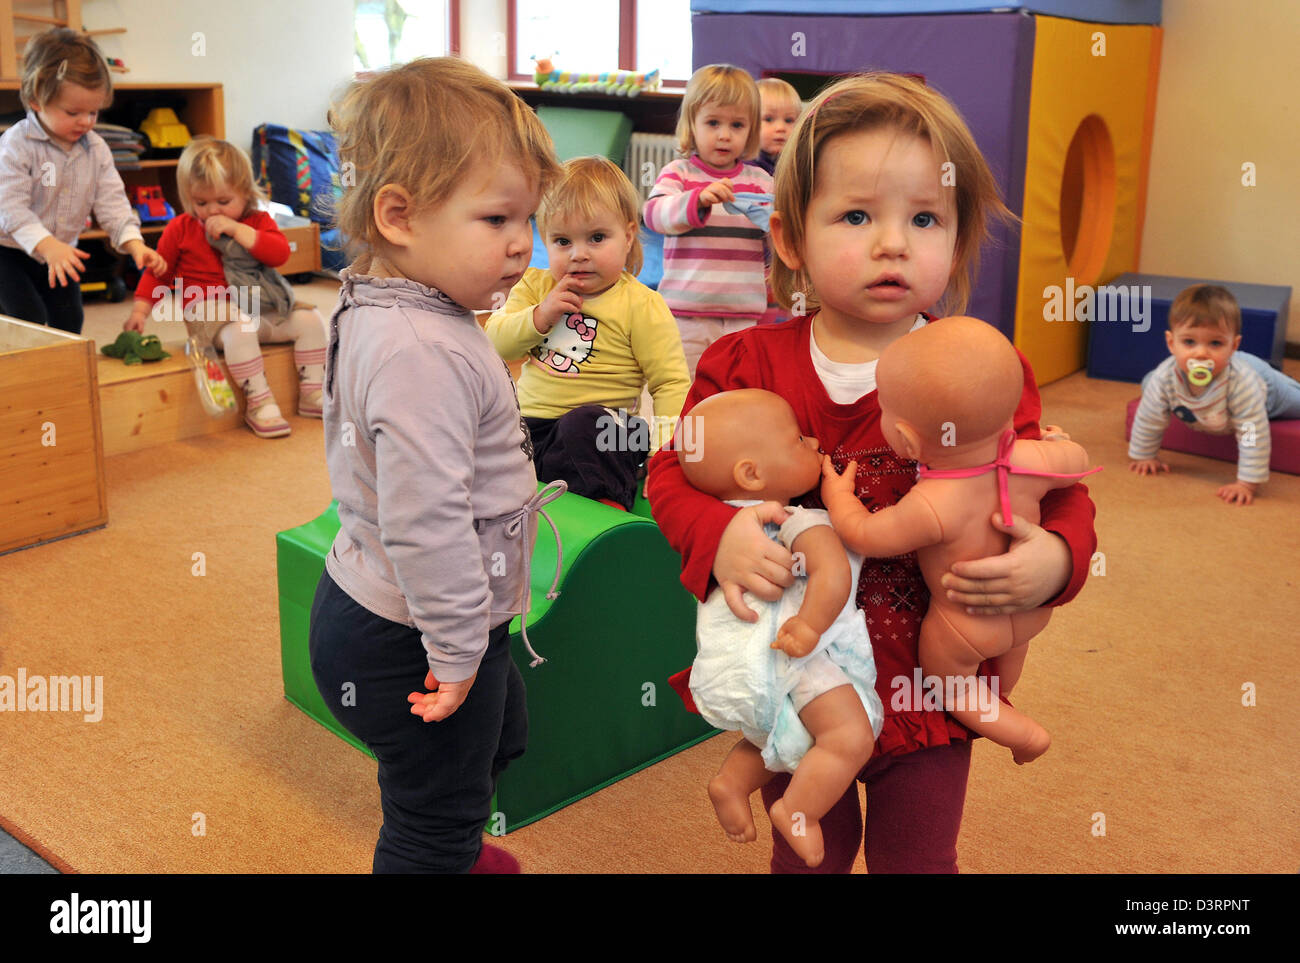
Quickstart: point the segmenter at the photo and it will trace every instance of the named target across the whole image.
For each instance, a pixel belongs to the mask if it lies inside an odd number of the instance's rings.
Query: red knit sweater
[[[778,394],[791,404],[801,429],[816,437],[841,472],[850,460],[858,461],[858,482],[866,507],[895,505],[916,481],[916,462],[901,459],[887,446],[880,428],[878,398],[874,391],[848,406],[831,402],[812,364],[809,340],[811,318],[798,318],[786,323],[754,327],[719,340],[704,353],[682,412],[683,418],[698,401],[722,390],[760,387]],[[891,680],[900,675],[910,679],[918,666],[917,646],[920,622],[928,607],[929,595],[914,553],[891,559],[865,559],[858,587],[857,603],[864,612],[877,664],[877,691],[884,705],[884,726],[878,744],[883,752],[896,754],[970,738],[970,732],[943,712],[891,709]],[[702,601],[714,583],[710,575],[721,536],[737,509],[694,489],[685,479],[674,451],[663,449],[649,463],[647,491],[653,513],[670,545],[683,556],[682,584]],[[1073,574],[1066,588],[1049,604],[1058,605],[1073,599],[1084,583],[1097,542],[1092,523],[1096,512],[1084,485],[1078,484],[1049,493],[1042,502],[1042,527],[1065,538],[1073,558]],[[1032,439],[1039,438],[1040,398],[1030,365],[1021,355],[1025,376],[1024,392],[1014,420],[1019,436]],[[817,490],[799,500],[806,507],[822,507]]]
[[[184,213],[169,221],[160,238],[157,249],[168,265],[168,270],[162,277],[145,270],[137,286],[134,298],[154,303],[172,286],[178,277],[182,281],[184,306],[207,297],[209,293],[224,295],[227,284],[220,252],[209,243],[202,224],[190,214]],[[258,234],[250,253],[260,261],[272,267],[278,267],[288,259],[290,252],[288,242],[268,213],[254,210],[241,219],[240,223],[252,227]]]

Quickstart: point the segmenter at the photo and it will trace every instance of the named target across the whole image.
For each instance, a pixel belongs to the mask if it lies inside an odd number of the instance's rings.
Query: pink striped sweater
[[[663,168],[644,207],[644,220],[648,229],[666,235],[664,247],[664,273],[658,291],[676,317],[762,318],[767,306],[764,260],[765,234],[744,215],[729,213],[720,203],[700,217],[698,196],[711,183],[729,177],[734,192],[772,193],[772,177],[754,164],[739,163],[729,171],[709,167],[697,154],[688,159],[675,160]]]

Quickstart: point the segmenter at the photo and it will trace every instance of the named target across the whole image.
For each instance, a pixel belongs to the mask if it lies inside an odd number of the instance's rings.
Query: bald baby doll
[[[788,520],[767,532],[794,552],[796,582],[776,604],[745,597],[759,617],[755,623],[742,622],[731,611],[718,588],[700,608],[697,629],[698,654],[691,673],[691,693],[702,715],[714,726],[744,733],[709,785],[709,794],[728,839],[738,842],[754,841],[756,833],[749,797],[778,771],[794,772],[785,795],[771,808],[772,823],[810,867],[819,865],[824,856],[820,819],[842,796],[871,755],[884,713],[875,690],[875,669],[864,619],[853,600],[861,560],[849,557],[823,511],[787,507]],[[695,450],[677,452],[686,478],[696,489],[733,504],[787,503],[817,487],[822,472],[817,439],[802,434],[790,405],[772,392],[747,389],[715,394],[697,404],[684,418],[694,419]]]
[[[919,660],[927,679],[938,678],[944,693],[944,708],[965,726],[1011,749],[1017,764],[1030,762],[1048,749],[1051,736],[1035,720],[998,700],[998,691],[976,673],[985,660],[996,659],[1000,691],[1008,694],[1020,676],[1030,639],[1047,625],[1051,612],[1045,608],[999,616],[972,615],[948,599],[940,578],[957,562],[1005,553],[1011,537],[992,525],[993,512],[1000,509],[1008,526],[1013,513],[1036,525],[1040,518],[1039,502],[1048,491],[1073,484],[1088,471],[1086,450],[1069,440],[1034,441],[1017,439],[1012,422],[1023,388],[1023,369],[1014,348],[999,331],[979,319],[955,317],[929,323],[892,343],[881,355],[876,370],[882,432],[895,453],[920,463],[919,480],[897,504],[869,514],[855,495],[856,463],[851,461],[841,476],[826,457],[821,494],[837,532],[849,548],[870,557],[891,557],[915,551],[932,599],[920,629]]]

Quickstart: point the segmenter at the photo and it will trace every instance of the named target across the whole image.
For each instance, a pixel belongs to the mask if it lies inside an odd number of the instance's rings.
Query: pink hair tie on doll
[[[955,469],[933,469],[920,465],[918,472],[920,478],[966,478],[978,476],[993,470],[997,470],[1000,503],[1004,525],[1012,525],[1012,514],[1008,484],[1008,474],[1014,474],[1053,478],[1082,478],[1102,470],[1102,465],[1079,473],[1058,473],[1039,471],[1012,465],[1009,457],[1018,437],[1014,429],[1007,429],[999,440],[998,454],[995,461],[981,466]]]

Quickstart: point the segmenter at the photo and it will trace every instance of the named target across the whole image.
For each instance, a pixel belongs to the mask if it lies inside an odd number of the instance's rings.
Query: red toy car
[[[174,209],[165,201],[160,185],[138,186],[133,189],[133,201],[139,217],[142,223],[168,221],[175,217]]]

